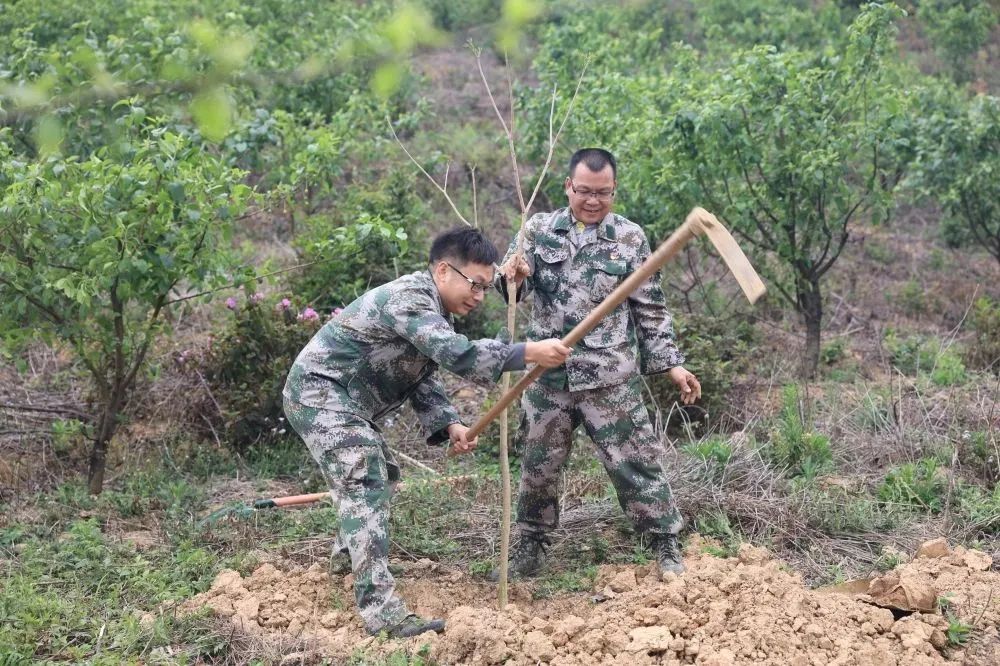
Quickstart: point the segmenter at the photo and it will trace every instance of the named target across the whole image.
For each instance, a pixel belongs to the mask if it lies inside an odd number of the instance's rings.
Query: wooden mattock
[[[702,208],[696,207],[690,212],[681,226],[648,257],[638,269],[629,276],[582,321],[560,341],[567,347],[573,347],[600,322],[682,249],[686,243],[697,235],[705,235],[715,247],[736,279],[749,301],[753,303],[766,292],[766,288],[735,240],[715,216]],[[491,407],[468,431],[467,439],[474,439],[533,382],[546,370],[537,364],[528,372]]]

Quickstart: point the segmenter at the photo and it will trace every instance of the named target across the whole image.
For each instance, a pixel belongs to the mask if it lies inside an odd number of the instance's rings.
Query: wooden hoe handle
[[[590,313],[560,341],[566,346],[572,347],[591,331],[601,320],[615,309],[684,247],[695,235],[704,234],[709,238],[733,273],[750,302],[754,302],[767,290],[730,233],[718,221],[715,216],[698,206],[690,212],[682,225],[648,257],[638,269],[630,275]],[[542,374],[545,369],[536,365],[499,399],[468,431],[467,439],[474,439]]]

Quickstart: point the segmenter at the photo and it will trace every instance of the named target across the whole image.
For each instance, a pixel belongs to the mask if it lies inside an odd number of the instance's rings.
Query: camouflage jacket
[[[538,214],[526,221],[523,253],[532,271],[520,290],[519,299],[533,292],[532,310],[526,333],[528,341],[565,336],[650,255],[650,248],[645,234],[637,224],[611,212],[598,224],[595,237],[578,248],[571,241],[571,225],[575,223],[568,207],[549,213]],[[575,390],[598,388],[625,382],[641,374],[661,373],[684,362],[684,356],[676,346],[671,317],[667,310],[658,272],[590,332],[575,348],[565,365],[545,372],[539,381],[551,387]],[[517,247],[515,237],[504,260],[508,260]]]
[[[365,293],[322,327],[299,354],[290,371],[284,389],[285,398],[307,406],[353,413],[371,422],[376,421],[409,399],[432,443],[444,439],[443,429],[461,420],[451,404],[435,371],[441,366],[463,377],[482,382],[496,382],[513,346],[497,340],[471,340],[455,332],[430,272],[422,271],[407,275]]]

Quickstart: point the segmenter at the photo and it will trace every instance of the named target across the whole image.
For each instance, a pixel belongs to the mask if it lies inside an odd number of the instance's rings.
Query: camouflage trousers
[[[339,515],[339,533],[334,549],[346,547],[350,555],[357,607],[367,629],[373,633],[399,622],[409,614],[405,604],[395,591],[395,581],[389,570],[389,506],[393,487],[400,477],[400,469],[380,434],[370,423],[353,414],[303,406],[287,399],[283,407],[289,423],[303,439],[326,479]]]
[[[558,526],[561,471],[571,451],[573,430],[581,423],[596,446],[596,451],[614,486],[620,506],[640,532],[677,534],[682,525],[682,519],[674,504],[670,487],[661,463],[665,452],[662,443],[656,436],[636,380],[629,383],[572,392],[536,384],[527,389],[522,399],[522,414],[518,435],[522,459],[521,475],[517,506],[517,521],[520,532],[546,532]]]

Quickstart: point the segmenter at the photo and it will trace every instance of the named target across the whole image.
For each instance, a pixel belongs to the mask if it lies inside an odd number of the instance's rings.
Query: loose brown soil
[[[398,587],[412,609],[425,616],[447,617],[447,631],[441,635],[428,634],[402,642],[368,637],[352,607],[351,578],[328,574],[319,563],[307,568],[284,563],[265,564],[245,578],[233,570],[220,573],[209,591],[183,604],[187,613],[205,606],[232,624],[234,629],[266,641],[282,642],[298,638],[301,650],[288,663],[331,658],[336,662],[363,652],[370,656],[425,649],[433,661],[446,664],[669,664],[894,665],[916,666],[941,663],[1000,664],[1000,573],[990,570],[990,556],[941,543],[918,552],[918,558],[897,568],[868,589],[885,605],[926,605],[927,599],[948,598],[950,613],[975,629],[966,646],[948,646],[948,620],[937,611],[904,614],[875,604],[872,596],[807,589],[797,574],[762,549],[745,545],[734,559],[688,553],[686,574],[658,581],[653,566],[602,566],[592,593],[533,600],[530,584],[513,584],[510,604],[502,614],[495,611],[495,587],[426,560],[408,564]]]

